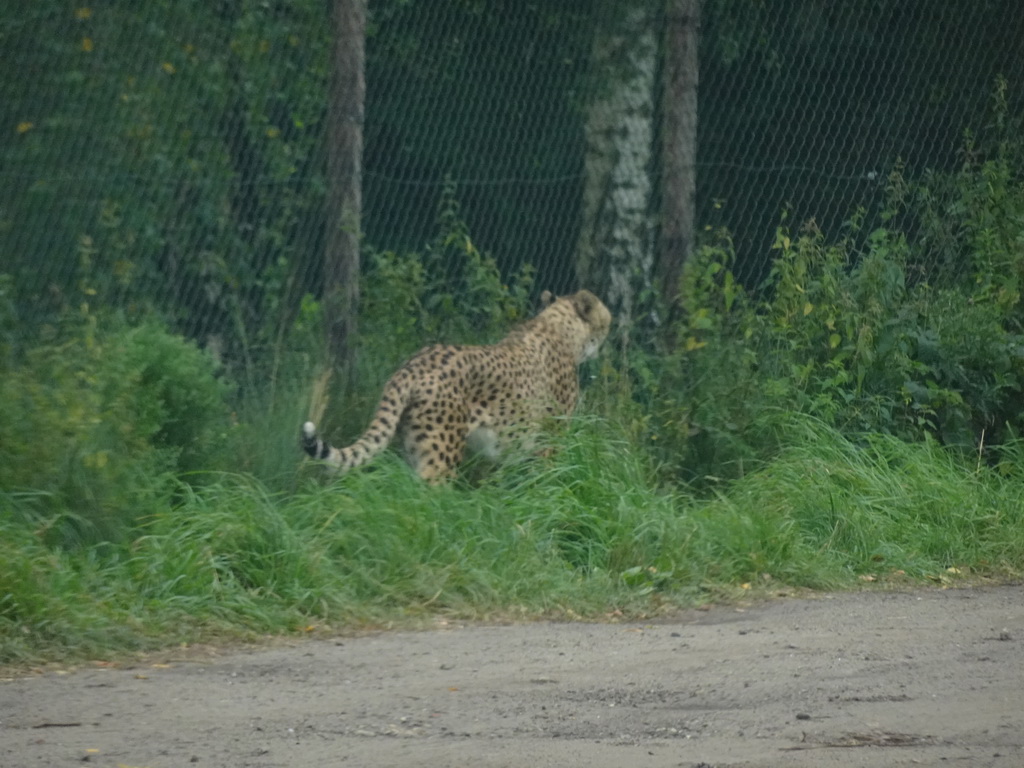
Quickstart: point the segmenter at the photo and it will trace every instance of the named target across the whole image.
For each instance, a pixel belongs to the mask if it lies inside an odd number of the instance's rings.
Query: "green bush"
[[[192,343],[168,332],[154,321],[117,332],[106,341],[107,353],[100,369],[103,380],[102,398],[112,414],[121,409],[132,420],[135,434],[158,451],[170,454],[176,473],[215,468],[220,460],[219,452],[228,422],[227,403],[229,391],[228,385],[217,377],[213,361]]]
[[[151,322],[132,329],[116,324],[102,329],[96,318],[86,312],[61,337],[39,343],[19,361],[0,369],[0,451],[0,491],[30,493],[9,497],[8,509],[33,519],[51,542],[65,544],[118,538],[130,525],[167,502],[174,475],[218,464],[228,421],[225,385],[216,377],[213,362],[192,344]]]
[[[364,281],[361,318],[365,331],[364,346],[370,349],[393,349],[397,346],[411,348],[429,342],[458,343],[491,343],[527,316],[533,271],[529,264],[506,280],[502,275],[494,258],[481,252],[474,243],[467,224],[460,214],[454,186],[447,184],[438,205],[437,232],[421,253],[370,252],[368,275]]]
[[[775,238],[776,255],[769,279],[756,296],[738,287],[730,269],[734,256],[727,233],[720,233],[690,258],[680,287],[685,314],[668,332],[674,342],[667,353],[634,366],[639,398],[649,406],[648,439],[672,473],[685,479],[738,476],[772,456],[781,447],[777,425],[786,411],[808,414],[849,434],[881,433],[916,442],[930,435],[962,450],[973,451],[1020,432],[1022,410],[1017,403],[1024,383],[1024,348],[1016,276],[1024,273],[1024,185],[1012,183],[1005,174],[1006,146],[1001,144],[995,161],[971,165],[940,184],[935,174],[914,194],[898,169],[890,176],[887,200],[873,229],[864,210],[850,219],[845,237],[830,243],[811,220],[794,236],[783,221]],[[937,199],[947,199],[946,217],[960,216],[959,232],[970,233],[957,267],[935,268],[924,280],[919,265],[927,262],[935,241],[926,225]],[[986,203],[979,201],[979,188],[990,190]]]

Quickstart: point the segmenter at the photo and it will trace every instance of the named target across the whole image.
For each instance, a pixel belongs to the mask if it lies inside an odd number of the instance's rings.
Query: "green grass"
[[[372,468],[325,484],[305,470],[267,484],[248,474],[204,476],[201,483],[181,486],[173,503],[146,517],[124,541],[55,549],[40,532],[48,523],[24,512],[31,499],[0,495],[0,662],[95,656],[212,638],[298,631],[311,625],[331,629],[411,623],[439,614],[474,619],[580,616],[599,617],[613,611],[636,616],[736,593],[745,584],[814,588],[849,588],[870,579],[955,579],[954,573],[1012,579],[1024,571],[1024,479],[983,466],[971,466],[933,443],[909,444],[877,435],[855,443],[810,420],[795,421],[787,450],[760,470],[704,496],[659,487],[655,469],[606,422],[582,419],[560,440],[554,458],[512,461],[476,482],[426,488],[394,456],[387,456]]]

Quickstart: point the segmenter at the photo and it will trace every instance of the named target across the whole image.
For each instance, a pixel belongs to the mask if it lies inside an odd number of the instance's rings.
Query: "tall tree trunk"
[[[700,0],[666,0],[661,147],[661,208],[657,271],[663,303],[671,315],[677,310],[679,283],[683,267],[694,246],[697,121],[697,92],[699,77],[698,50],[700,18]]]
[[[650,211],[652,187],[651,177],[655,84],[657,65],[658,41],[655,31],[656,4],[648,0],[601,0],[599,21],[592,48],[592,93],[586,111],[585,135],[586,147],[581,231],[577,256],[577,275],[582,286],[599,293],[615,314],[624,333],[630,326],[640,291],[651,286],[653,263],[652,229]]]
[[[366,0],[333,0],[333,43],[331,51],[329,105],[327,116],[327,157],[326,232],[324,262],[324,305],[327,321],[327,346],[331,366],[347,386],[354,376],[355,344],[359,298],[359,262],[364,108],[365,102],[365,50]]]

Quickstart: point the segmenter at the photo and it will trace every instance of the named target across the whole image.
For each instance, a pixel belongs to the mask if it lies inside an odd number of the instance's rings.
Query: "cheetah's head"
[[[610,311],[596,295],[586,290],[581,290],[574,294],[556,299],[550,292],[546,291],[542,294],[542,306],[546,307],[558,301],[563,301],[568,303],[579,319],[583,321],[585,336],[581,341],[578,363],[596,357],[601,345],[609,333],[612,317]]]

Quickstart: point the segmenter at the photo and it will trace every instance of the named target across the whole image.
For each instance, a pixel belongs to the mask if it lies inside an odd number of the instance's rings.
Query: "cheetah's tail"
[[[321,460],[339,470],[346,471],[363,465],[387,447],[396,432],[399,420],[409,398],[409,387],[404,378],[395,378],[386,387],[374,418],[364,434],[354,443],[344,448],[336,448],[318,435],[315,424],[309,420],[302,425],[301,436],[302,447],[310,457]]]
[[[323,460],[336,466],[340,466],[340,458],[338,450],[330,445],[326,440],[322,440],[319,436],[314,422],[308,421],[302,425],[301,434],[302,447],[310,457]]]

